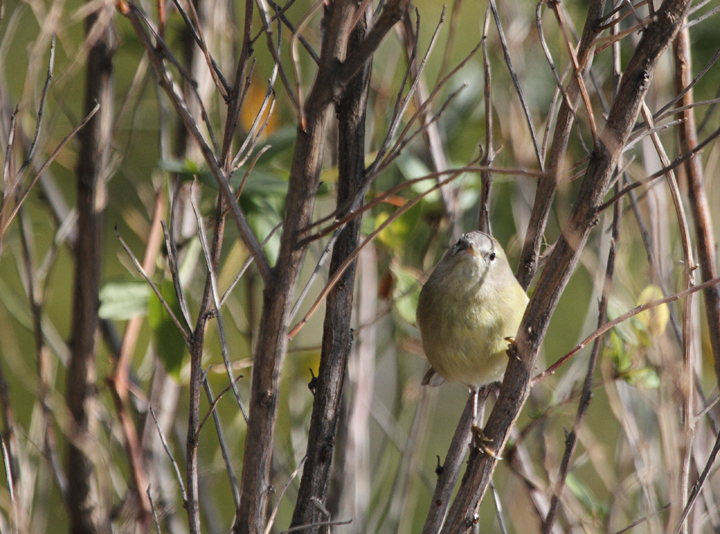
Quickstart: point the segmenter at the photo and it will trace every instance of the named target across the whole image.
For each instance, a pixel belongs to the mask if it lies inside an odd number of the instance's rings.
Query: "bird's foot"
[[[509,358],[514,358],[519,359],[516,348],[515,341],[515,337],[509,336],[510,337],[505,337],[504,340],[508,342],[508,347],[505,352]]]
[[[499,461],[503,459],[488,445],[494,441],[485,435],[483,429],[475,424],[471,428],[472,436],[473,434],[472,447],[473,447],[482,451],[487,455]]]

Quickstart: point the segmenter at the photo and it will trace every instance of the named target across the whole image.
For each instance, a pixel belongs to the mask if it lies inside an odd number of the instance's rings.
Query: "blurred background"
[[[98,429],[93,442],[99,489],[115,531],[135,531],[126,514],[131,479],[121,426],[107,379],[115,373],[119,343],[131,317],[142,317],[130,361],[129,412],[152,462],[151,491],[163,533],[189,531],[177,480],[147,407],[153,394],[162,404],[157,421],[183,474],[188,415],[189,354],[176,328],[116,237],[115,229],[142,263],[156,211],[173,229],[178,251],[179,272],[193,321],[200,306],[207,270],[192,209],[169,211],[179,188],[195,199],[206,228],[212,228],[219,188],[162,90],[134,29],[112,4],[30,0],[2,2],[0,21],[0,139],[5,162],[0,267],[0,392],[4,444],[19,467],[20,480],[8,480],[9,458],[0,474],[0,529],[4,532],[52,532],[67,529],[67,447],[73,433],[67,406],[66,366],[71,353],[77,219],[75,213],[80,141],[75,135],[53,153],[86,115],[85,84],[88,50],[97,38],[82,22],[94,12],[114,39],[111,130],[105,184],[96,383]],[[419,289],[457,232],[478,229],[482,184],[480,172],[461,171],[445,189],[453,199],[454,229],[439,191],[428,194],[389,225],[359,254],[352,322],[353,334],[329,500],[334,521],[353,520],[334,532],[421,533],[435,484],[437,464],[443,460],[469,394],[457,383],[430,389],[419,384],[427,367],[414,319]],[[616,532],[639,520],[632,532],[665,532],[679,469],[680,389],[678,366],[683,362],[683,305],[677,302],[629,319],[604,336],[592,388],[593,396],[562,495],[557,532]],[[511,171],[494,173],[489,215],[492,229],[516,270],[533,203],[539,167],[528,124],[487,2],[417,0],[410,9],[410,28],[417,22],[417,54],[422,59],[444,14],[418,88],[401,119],[398,136],[405,126],[418,130],[411,118],[434,87],[439,89],[427,108],[431,116],[443,110],[431,127],[415,136],[372,182],[365,200],[438,170],[461,169],[485,155],[487,128],[484,83],[482,35],[489,60],[494,166]],[[591,349],[587,347],[534,387],[493,478],[502,512],[487,497],[480,508],[479,532],[507,532],[538,532],[555,483],[567,433],[573,424]],[[608,295],[608,318],[685,288],[678,218],[664,180],[622,197],[616,263]],[[324,310],[321,306],[289,345],[282,376],[272,475],[278,512],[270,532],[287,530],[295,503],[313,400],[308,384],[318,369]],[[298,119],[284,82],[274,82],[273,109],[247,161],[230,180],[237,188],[257,155],[239,203],[272,264],[278,253],[280,233],[271,234],[282,219]],[[595,330],[608,254],[613,208],[604,210],[553,316],[536,371],[541,372]],[[534,3],[507,1],[497,4],[510,58],[543,155],[547,153],[558,104],[557,83],[541,46]],[[198,438],[202,530],[221,534],[231,528],[236,507],[215,424],[220,424],[231,467],[240,477],[246,424],[232,391],[216,402],[217,422],[208,420]],[[402,91],[412,41],[400,22],[373,56],[366,125],[366,163],[371,165],[390,127],[397,96]],[[241,400],[248,400],[253,344],[259,327],[263,282],[252,264],[229,293],[222,309],[227,347]],[[163,41],[196,82],[210,124],[221,133],[227,108],[176,6],[168,2]],[[213,0],[196,6],[208,49],[227,79],[234,79],[245,4]],[[573,128],[544,242],[552,245],[571,209],[594,140],[584,111]],[[719,394],[702,294],[696,292],[691,305],[689,345],[696,377],[696,414]],[[240,119],[237,145],[250,130],[265,98],[274,65],[257,8],[253,28],[255,61]],[[711,15],[689,28],[694,77],[719,51],[717,1],[700,3],[689,19]],[[313,58],[284,26],[280,57],[296,95],[306,98],[317,70]],[[309,310],[328,279],[326,261],[313,276],[330,236],[309,244],[295,298],[308,286],[290,325],[294,326]],[[602,126],[614,88],[612,48],[597,48],[587,85],[597,123]],[[313,217],[316,222],[334,213],[337,187],[337,127],[331,119]],[[719,67],[714,64],[695,84],[696,118],[701,141],[718,128]],[[664,167],[651,140],[640,132],[623,157],[622,183],[643,179]],[[362,239],[437,181],[434,176],[393,193],[362,216]],[[227,224],[217,274],[220,293],[230,287],[249,255],[233,224]],[[720,482],[713,470],[690,520],[690,532],[714,532],[720,528]],[[716,236],[720,226],[720,145],[714,140],[701,151],[705,189]],[[216,322],[210,320],[202,353],[209,386],[216,396],[229,384]],[[673,47],[662,56],[646,100],[652,113],[675,98]],[[284,13],[313,49],[320,52],[322,8],[311,13],[312,2],[297,0]],[[540,17],[545,41],[558,72],[567,84],[568,46],[552,11],[544,7]],[[713,409],[697,419],[691,479],[703,469],[716,435]],[[164,244],[152,261],[156,286],[178,311]],[[675,115],[656,118],[659,137],[671,160],[681,154]],[[569,35],[582,33],[588,6],[582,1],[562,5]],[[636,30],[618,42],[618,62],[623,68],[641,36]],[[36,176],[21,208],[11,220],[7,211]],[[144,2],[141,9],[157,26],[158,6]],[[683,168],[676,170],[684,202],[688,202]],[[204,417],[211,405],[203,392],[199,413]],[[22,168],[37,132],[37,143],[26,170]],[[630,15],[617,24],[622,31],[636,22]],[[53,76],[43,97],[52,50]],[[424,131],[440,142],[433,150]]]

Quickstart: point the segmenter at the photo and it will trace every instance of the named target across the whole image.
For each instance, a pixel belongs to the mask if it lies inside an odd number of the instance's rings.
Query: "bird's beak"
[[[481,254],[478,253],[474,246],[470,245],[465,250],[466,253],[476,258],[481,258]]]

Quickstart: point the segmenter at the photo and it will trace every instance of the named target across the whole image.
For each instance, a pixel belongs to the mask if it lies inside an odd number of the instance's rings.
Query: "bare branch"
[[[634,124],[659,57],[679,30],[689,2],[681,0],[666,0],[658,11],[654,20],[646,29],[627,67],[600,138],[601,142],[595,150],[567,223],[550,256],[530,301],[515,341],[510,350],[510,359],[498,400],[485,426],[485,434],[492,442],[496,452],[501,451],[507,439],[509,429],[517,418],[530,390],[530,375],[552,313],[576,265],[592,228],[596,222],[597,212],[625,142]],[[497,460],[491,456],[481,455],[471,461],[464,481],[450,510],[443,533],[466,532],[471,525],[478,506],[487,488]]]
[[[267,260],[256,238],[252,232],[235,198],[226,172],[221,169],[220,164],[212,150],[205,140],[180,91],[163,62],[163,58],[152,44],[150,37],[143,24],[139,9],[134,3],[127,3],[122,13],[128,18],[147,53],[158,76],[160,85],[165,91],[187,129],[200,148],[206,163],[227,199],[235,222],[244,242],[254,257],[262,278],[267,281],[270,275],[270,268]],[[240,110],[234,110],[231,104],[228,110],[228,118],[235,116]],[[238,67],[238,79],[242,79],[240,73],[242,69]],[[239,93],[237,80],[234,91]],[[229,140],[225,140],[225,146],[229,146]],[[247,4],[251,5],[252,1],[248,0]]]

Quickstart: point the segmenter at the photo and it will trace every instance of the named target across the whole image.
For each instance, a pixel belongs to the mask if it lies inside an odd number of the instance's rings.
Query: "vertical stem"
[[[534,203],[527,229],[517,275],[518,281],[526,291],[536,271],[545,229],[558,184],[559,176],[565,164],[564,160],[575,115],[575,109],[580,98],[579,86],[574,76],[566,91],[568,98],[562,100],[546,165],[546,172],[538,184]],[[597,33],[596,29],[601,17],[604,1],[594,0],[590,4],[588,14],[577,54],[578,60],[582,73],[589,71],[594,51],[594,44]]]
[[[592,397],[592,388],[597,359],[601,350],[603,337],[599,337],[594,342],[591,353],[581,395],[572,429],[565,439],[565,449],[562,459],[556,484],[554,488],[549,510],[542,524],[542,534],[549,534],[553,530],[562,493],[570,468],[570,463],[576,448],[580,429],[582,428]],[[614,206],[613,220],[611,228],[612,232],[609,249],[598,314],[598,329],[607,321],[608,303],[612,282],[619,239],[619,233],[620,219],[622,214],[621,203],[617,202]]]
[[[99,103],[100,110],[80,133],[80,147],[77,181],[78,236],[76,250],[72,331],[72,351],[67,373],[67,399],[75,434],[68,446],[68,481],[67,504],[70,520],[70,531],[74,534],[88,534],[108,529],[106,512],[97,492],[93,461],[90,453],[96,432],[96,342],[102,249],[103,213],[106,201],[105,175],[110,151],[111,141],[113,88],[112,83],[114,45],[112,27],[108,14],[102,12],[88,15],[85,21],[85,34],[90,34],[96,21],[105,26],[89,52],[87,60],[84,109],[87,114]]]
[[[330,476],[330,470],[341,407],[348,355],[352,345],[351,322],[355,273],[355,262],[342,275],[327,297],[321,358],[308,442],[307,456],[291,526],[307,525],[328,520],[316,504],[320,503],[325,508]],[[367,98],[371,63],[367,62],[351,81],[343,93],[338,107],[339,133],[338,149],[339,169],[337,203],[338,207],[345,205],[361,190],[364,181],[365,125]],[[341,230],[333,250],[330,268],[331,276],[357,248],[362,217],[358,216],[352,220]],[[350,36],[349,49],[356,47],[363,41],[369,22],[370,12],[366,10]],[[319,526],[305,530],[309,533],[319,532]]]
[[[321,168],[328,112],[339,89],[338,83],[346,53],[351,21],[356,9],[355,3],[349,0],[338,0],[324,5],[322,49],[316,79],[304,105],[303,120],[298,126],[296,145],[291,168],[281,243],[276,266],[269,271],[263,297],[263,306],[252,374],[248,429],[246,435],[241,488],[242,494],[234,528],[235,534],[263,533],[268,494],[271,489],[269,480],[276,423],[281,370],[287,349],[289,316],[301,261],[306,247],[298,245],[309,225]]]
[[[189,388],[189,409],[186,445],[187,509],[190,534],[197,534],[201,532],[200,526],[198,452],[198,447],[200,416],[200,402],[202,387],[202,357],[207,323],[213,312],[213,303],[211,273],[208,272],[198,317],[190,345],[191,369]],[[213,238],[210,250],[212,268],[216,270],[219,262],[224,233],[225,224],[223,195],[220,191],[217,201]]]
[[[554,310],[578,262],[591,230],[596,225],[599,210],[621,153],[637,117],[660,56],[678,32],[689,4],[688,0],[665,0],[654,20],[646,28],[628,64],[609,113],[606,125],[593,152],[570,215],[541,275],[513,344],[509,352],[509,363],[498,399],[485,427],[485,434],[502,450],[530,390],[530,376]],[[442,532],[446,534],[469,531],[473,526],[478,508],[488,486],[496,465],[496,459],[487,455],[481,455],[470,460],[464,479],[452,505]]]
[[[717,267],[715,258],[716,246],[710,209],[703,181],[703,172],[700,155],[696,153],[683,164],[688,184],[688,196],[694,220],[700,268],[703,282],[717,277]],[[714,285],[703,290],[708,328],[715,364],[716,377],[720,380],[720,286]],[[692,82],[692,74],[689,35],[689,31],[686,27],[678,35],[674,43],[675,77],[675,91],[680,92]],[[697,146],[697,133],[694,112],[692,105],[694,101],[693,90],[688,90],[676,105],[688,108],[677,114],[682,121],[678,128],[680,151],[681,155],[687,153]]]
[[[353,350],[348,361],[348,376],[352,391],[352,402],[348,408],[347,438],[344,458],[336,468],[352,475],[342,477],[345,483],[333,493],[333,480],[331,480],[331,494],[327,509],[341,520],[346,517],[354,517],[352,531],[358,534],[365,532],[370,504],[372,475],[370,456],[370,433],[371,409],[374,386],[377,328],[375,322],[377,311],[377,256],[375,248],[372,244],[358,255],[358,277],[356,305],[357,326],[354,335],[358,336],[353,345]],[[334,507],[333,498],[338,502]]]
[[[493,124],[493,113],[491,93],[492,73],[487,47],[487,35],[489,24],[490,7],[488,6],[486,10],[485,19],[483,26],[483,43],[482,48],[483,54],[484,76],[484,97],[485,119],[485,153],[481,165],[491,167],[495,157],[494,147]],[[493,174],[489,171],[483,171],[481,174],[481,197],[478,227],[479,230],[488,234],[492,235],[492,231],[490,217],[490,203],[493,181]]]
[[[433,170],[437,172],[444,172],[448,167],[447,160],[442,142],[442,138],[438,122],[432,120],[433,114],[432,104],[426,104],[422,110],[422,119],[425,126],[422,131],[422,136],[430,158]],[[412,59],[412,51],[418,37],[414,32],[409,13],[403,19],[401,37],[404,41],[405,49],[408,61],[412,61],[409,67],[415,78],[420,77],[413,97],[418,108],[427,102],[430,94],[423,73],[419,70],[417,62]],[[440,192],[444,214],[449,224],[451,233],[451,241],[455,241],[460,237],[461,229],[458,206],[458,191],[453,189],[451,183],[440,188]]]

